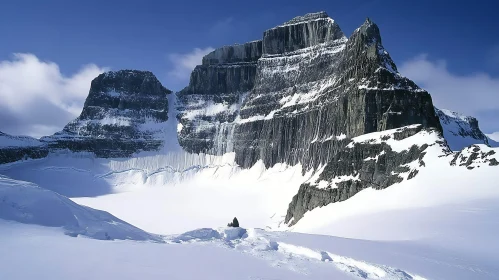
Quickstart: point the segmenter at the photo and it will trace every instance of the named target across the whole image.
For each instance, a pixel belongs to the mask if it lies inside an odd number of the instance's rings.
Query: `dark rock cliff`
[[[166,122],[168,118],[168,102],[167,95],[172,92],[164,87],[151,72],[134,70],[119,70],[121,71],[103,73],[92,81],[90,91],[83,108],[82,112],[78,118],[71,122],[60,132],[48,137],[42,137],[42,141],[47,143],[50,150],[65,149],[76,151],[90,151],[101,157],[127,157],[136,152],[147,150],[155,150],[164,144],[165,139],[161,135],[161,124]]]
[[[186,151],[195,153],[204,152],[210,152],[216,154],[221,154],[232,151],[232,142],[220,138],[230,137],[226,124],[234,121],[244,98],[254,86],[257,63],[262,54],[262,41],[255,41],[243,45],[225,46],[210,53],[203,58],[203,64],[196,67],[191,75],[189,86],[182,90],[178,95],[180,106],[179,122],[181,128],[178,133],[179,142]]]
[[[182,127],[179,138],[183,147],[191,152],[208,152],[217,154],[235,151],[237,164],[249,168],[258,160],[263,160],[267,167],[282,161],[291,164],[302,163],[306,169],[315,168],[320,164],[327,162],[334,154],[335,138],[344,135],[349,138],[367,133],[400,127],[413,124],[421,124],[426,128],[440,129],[439,121],[434,112],[430,95],[412,82],[399,74],[395,65],[382,45],[378,27],[368,19],[348,40],[337,24],[323,12],[299,17],[264,33],[261,58],[244,64],[239,63],[244,59],[223,58],[223,54],[231,53],[228,47],[215,51],[204,59],[204,64],[210,61],[219,64],[198,66],[193,72],[190,85],[180,95],[183,108],[179,117]],[[226,77],[227,67],[236,71],[244,71],[245,67],[251,67],[252,71],[247,77],[251,82],[233,85],[226,80],[220,85],[220,81],[209,77]],[[204,114],[201,109],[195,119],[189,116],[197,104],[223,104],[216,113]],[[206,69],[214,71],[204,79],[199,79],[200,73]],[[221,139],[229,144],[215,145]],[[332,141],[322,141],[330,137]],[[241,48],[246,45],[234,46]],[[247,96],[240,96],[247,92]],[[216,149],[224,147],[222,151]]]

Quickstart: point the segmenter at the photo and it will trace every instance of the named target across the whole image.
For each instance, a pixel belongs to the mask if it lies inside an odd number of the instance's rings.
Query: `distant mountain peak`
[[[369,44],[376,42],[380,44],[382,43],[381,38],[379,27],[370,18],[366,18],[364,22],[360,27],[356,29],[352,35],[352,37],[359,36],[356,34],[360,34],[365,41]]]
[[[302,16],[298,16],[284,23],[284,25],[296,24],[314,20],[323,19],[327,19],[329,18],[328,14],[324,11],[319,11],[321,12],[309,13],[308,13]]]

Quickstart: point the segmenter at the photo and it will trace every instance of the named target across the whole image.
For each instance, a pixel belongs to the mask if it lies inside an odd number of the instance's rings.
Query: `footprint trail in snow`
[[[306,275],[310,273],[310,269],[316,266],[329,266],[334,269],[337,269],[355,278],[371,280],[377,279],[386,280],[427,280],[427,279],[400,269],[383,265],[374,264],[343,256],[337,255],[327,251],[314,250],[309,248],[278,241],[279,237],[282,233],[276,232],[269,232],[259,229],[229,228],[213,229],[207,228],[187,232],[179,235],[168,236],[164,238],[167,243],[202,243],[204,242],[221,246],[260,258],[270,263],[270,265],[287,269]]]

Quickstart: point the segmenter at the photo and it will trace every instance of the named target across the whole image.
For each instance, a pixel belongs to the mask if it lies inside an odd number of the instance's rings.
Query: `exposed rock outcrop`
[[[456,153],[450,165],[465,167],[469,169],[479,168],[481,166],[499,166],[499,151],[496,149],[492,149],[484,145],[472,145]]]
[[[318,170],[317,175],[302,185],[290,204],[284,221],[292,225],[299,221],[307,211],[333,203],[346,200],[366,188],[383,189],[400,182],[414,178],[418,173],[420,168],[425,166],[423,159],[426,153],[426,149],[431,145],[440,145],[444,151],[447,147],[443,141],[435,141],[439,136],[439,132],[423,130],[421,125],[417,125],[379,133],[368,134],[351,140],[346,140],[345,148],[336,153],[328,164]],[[400,141],[411,143],[419,142],[410,138],[421,137],[427,138],[426,143],[407,145],[406,149],[398,150],[394,148],[393,144]]]
[[[192,73],[189,85],[178,94],[180,106],[178,137],[180,143],[186,151],[195,153],[208,152],[215,154],[222,154],[233,150],[232,140],[223,138],[230,138],[233,131],[231,126],[226,124],[233,122],[245,97],[254,86],[257,63],[262,54],[262,41],[255,41],[243,45],[225,46],[210,53],[203,58],[203,64],[196,67]]]

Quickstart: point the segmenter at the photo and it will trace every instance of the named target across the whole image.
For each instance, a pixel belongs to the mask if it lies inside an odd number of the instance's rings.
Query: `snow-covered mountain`
[[[193,70],[189,86],[173,95],[148,71],[127,70],[103,73],[94,80],[80,116],[58,133],[39,140],[0,135],[15,144],[1,146],[0,178],[0,205],[9,211],[1,211],[0,218],[43,225],[54,225],[72,233],[101,238],[104,231],[117,239],[157,240],[157,236],[138,229],[168,235],[160,240],[173,243],[166,246],[180,255],[200,250],[206,255],[225,254],[227,260],[237,258],[232,249],[262,259],[273,267],[262,276],[249,269],[236,270],[255,279],[270,278],[303,279],[324,277],[378,279],[493,279],[498,270],[494,262],[499,259],[495,246],[483,246],[495,240],[489,233],[497,228],[488,219],[499,213],[493,206],[499,199],[499,189],[494,185],[498,180],[499,149],[479,130],[477,119],[434,108],[430,94],[399,73],[395,64],[382,44],[379,28],[369,18],[348,37],[325,12],[297,17],[264,32],[261,40],[219,48],[204,57],[202,63]],[[211,229],[226,224],[235,215],[249,231],[228,239],[231,231]],[[461,232],[452,230],[449,221],[457,221],[465,215],[464,228],[472,228],[469,246],[460,245]],[[146,261],[137,263],[148,265],[158,254],[156,247],[123,243],[122,248],[134,248],[144,253]],[[250,228],[327,234],[372,241],[333,239],[279,232],[271,233]],[[47,242],[70,242],[52,236],[52,232],[30,226],[18,226],[17,231],[43,232]],[[22,249],[22,241],[0,231],[2,235]],[[97,247],[95,243],[74,239],[82,246]],[[107,246],[102,255],[113,255],[117,250]],[[423,230],[414,230],[429,220],[433,223]],[[173,270],[176,278],[181,278],[180,265]],[[211,278],[220,278],[214,270],[209,270]],[[188,280],[196,276],[193,272],[182,276]],[[115,217],[87,207],[108,211]],[[55,246],[57,252],[65,253],[63,247]],[[397,213],[405,213],[412,218],[408,220]],[[348,250],[348,246],[370,250]],[[434,208],[433,216],[424,211]],[[376,243],[371,240],[383,240],[388,243]],[[334,273],[326,264],[332,262]],[[284,272],[274,267],[286,267]]]
[[[484,144],[489,146],[498,147],[499,145],[496,141],[492,140],[488,137],[480,130],[477,119],[473,117],[464,115],[450,110],[435,108],[435,111],[440,120],[443,130],[444,136],[450,148],[454,151],[459,151],[473,144]]]

